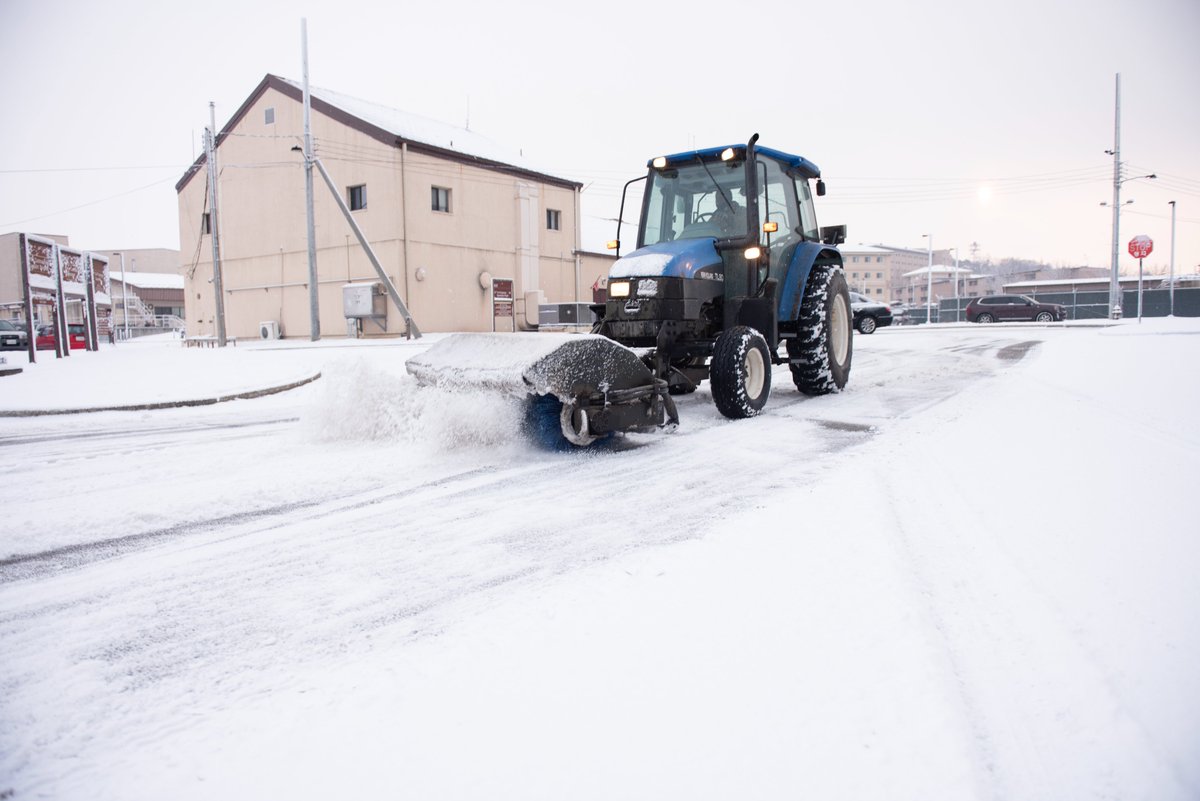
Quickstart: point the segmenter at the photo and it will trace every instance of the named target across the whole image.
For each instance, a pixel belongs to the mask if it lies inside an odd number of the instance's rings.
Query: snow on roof
[[[969,274],[972,270],[946,265],[938,265],[934,265],[925,267],[901,274],[905,277],[924,275],[931,273],[935,275],[940,274]]]
[[[872,254],[887,255],[891,254],[893,250],[883,247],[875,245],[861,245],[863,244],[854,245],[842,244],[837,246],[840,252],[853,255],[858,254]]]
[[[184,289],[184,277],[178,274],[164,273],[128,272],[128,285],[140,289]],[[110,272],[110,280],[115,281],[124,281],[124,273],[118,270]]]
[[[1004,283],[1005,287],[1011,288],[1034,287],[1053,285],[1087,285],[1106,286],[1110,284],[1112,277],[1099,277],[1097,278],[1075,278],[1043,279],[1008,283]],[[1167,280],[1167,276],[1157,275],[1145,275],[1143,281]],[[1135,281],[1139,278],[1135,275],[1120,274],[1119,280],[1123,282]]]
[[[537,173],[560,180],[575,183],[574,179],[555,174],[530,163],[520,154],[474,131],[427,118],[340,93],[310,85],[311,96],[381,129],[407,140]],[[303,92],[303,84],[280,76],[279,80]]]

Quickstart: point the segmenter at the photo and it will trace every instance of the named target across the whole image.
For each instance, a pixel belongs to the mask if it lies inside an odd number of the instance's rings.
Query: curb
[[[274,387],[202,399],[98,407],[67,409],[0,411],[0,418],[28,417],[76,414],[115,411],[138,411],[211,405],[227,401],[258,398],[288,391],[305,385],[321,378],[322,374],[318,372],[308,377],[288,384]]]

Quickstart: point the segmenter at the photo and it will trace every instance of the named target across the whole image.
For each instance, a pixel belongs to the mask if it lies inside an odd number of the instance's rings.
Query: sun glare
[[[978,199],[981,204],[986,204],[991,200],[992,191],[989,185],[981,185],[978,189],[977,193]]]

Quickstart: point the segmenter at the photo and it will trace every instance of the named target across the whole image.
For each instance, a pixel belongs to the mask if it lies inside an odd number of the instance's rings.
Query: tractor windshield
[[[744,162],[740,161],[723,162],[715,160],[704,163],[694,162],[659,170],[652,170],[643,205],[643,215],[638,247],[684,239],[738,237],[747,234],[747,223]]]

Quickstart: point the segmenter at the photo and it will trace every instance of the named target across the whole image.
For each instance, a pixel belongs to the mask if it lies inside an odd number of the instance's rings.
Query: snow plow
[[[640,356],[634,351],[602,336],[540,333],[511,333],[507,334],[458,334],[444,339],[424,353],[407,359],[406,368],[422,385],[452,390],[483,389],[530,400],[533,406],[532,423],[540,427],[556,424],[566,442],[583,447],[613,432],[652,431],[668,420],[679,421],[665,381],[656,377]]]
[[[405,365],[421,384],[451,388],[482,388],[530,398],[536,426],[551,423],[566,442],[583,447],[614,433],[651,431],[679,420],[672,396],[690,393],[707,379],[717,410],[730,419],[759,415],[770,394],[773,365],[788,364],[797,390],[811,396],[840,391],[848,380],[852,354],[852,310],[837,244],[844,241],[845,226],[817,229],[810,180],[819,197],[826,192],[818,167],[801,157],[757,146],[757,133],[746,144],[686,152],[650,160],[647,175],[625,184],[646,181],[635,251],[620,258],[620,236],[610,244],[619,258],[610,270],[607,301],[592,307],[599,319],[590,335],[548,334],[460,334],[447,338]]]

